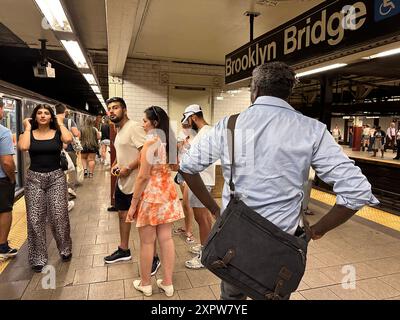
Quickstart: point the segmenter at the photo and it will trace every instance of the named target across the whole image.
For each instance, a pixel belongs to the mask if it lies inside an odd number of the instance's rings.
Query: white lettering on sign
[[[334,46],[338,44],[343,40],[345,30],[350,30],[354,31],[360,29],[364,24],[366,20],[367,8],[363,2],[358,2],[351,6],[346,6],[339,12],[335,12],[329,16],[328,21],[326,10],[322,10],[320,20],[315,21],[311,27],[311,18],[306,19],[306,26],[300,30],[294,25],[284,30],[284,55],[286,55],[310,46],[312,44],[316,45],[322,42],[327,41],[329,45]]]
[[[298,24],[290,26],[283,30],[280,34],[283,38],[283,49],[279,48],[279,52],[283,51],[283,55],[287,55],[308,48],[313,45],[317,45],[326,42],[331,46],[335,46],[339,44],[343,41],[346,30],[353,31],[359,30],[367,21],[367,7],[364,2],[359,1],[350,6],[347,5],[335,12],[327,14],[327,9],[322,10],[319,14],[306,18],[305,25],[299,29]],[[234,58],[230,57],[226,59],[226,77],[243,72],[270,61],[276,59],[278,50],[276,38],[275,41],[271,41],[265,45],[261,45],[257,43],[248,48],[246,53]]]
[[[272,60],[276,59],[277,53],[277,46],[276,42],[272,42],[260,47],[258,42],[255,47],[249,47],[247,54],[244,55],[233,60],[229,57],[226,61],[226,72],[225,70],[227,76],[238,73],[265,63]]]

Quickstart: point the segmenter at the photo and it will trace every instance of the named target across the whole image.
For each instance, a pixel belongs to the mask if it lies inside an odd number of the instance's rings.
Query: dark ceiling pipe
[[[250,42],[253,41],[254,37],[254,18],[260,15],[260,12],[253,12],[247,11],[246,10],[245,15],[250,17]]]

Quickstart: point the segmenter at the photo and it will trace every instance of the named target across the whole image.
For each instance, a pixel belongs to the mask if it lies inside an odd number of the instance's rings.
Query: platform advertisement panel
[[[400,0],[337,0],[321,4],[275,29],[257,38],[226,56],[225,61],[225,80],[226,84],[249,78],[253,69],[257,66],[275,60],[284,61],[292,65],[310,60],[314,58],[327,56],[344,49],[348,50],[399,34],[400,26]]]

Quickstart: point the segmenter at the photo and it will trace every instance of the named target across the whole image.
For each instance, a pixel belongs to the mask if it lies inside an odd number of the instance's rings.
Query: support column
[[[326,124],[328,130],[330,131],[331,127],[332,102],[333,101],[332,84],[332,79],[331,79],[326,76],[322,76],[320,80],[321,89],[320,94],[321,107],[320,112],[320,121]]]
[[[123,82],[122,78],[109,76],[109,97],[123,97]],[[111,166],[115,162],[116,156],[116,151],[114,145],[115,138],[117,132],[114,124],[112,123],[110,126],[110,160]],[[111,192],[110,198],[111,200],[111,206],[114,207],[115,203],[114,195],[117,178],[110,174]]]
[[[122,77],[114,76],[109,76],[109,97],[123,97],[123,81]]]
[[[361,149],[361,142],[363,129],[362,127],[363,123],[361,118],[359,117],[355,117],[353,129],[353,145],[352,150],[355,151],[360,151]]]

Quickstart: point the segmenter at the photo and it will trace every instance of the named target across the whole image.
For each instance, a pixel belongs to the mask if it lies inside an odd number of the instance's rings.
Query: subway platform
[[[168,298],[156,288],[155,280],[162,275],[162,267],[153,279],[153,296],[145,297],[133,288],[132,281],[139,277],[138,260],[139,238],[135,226],[131,232],[132,261],[108,265],[104,265],[103,258],[117,248],[119,241],[118,213],[108,212],[110,188],[110,176],[108,171],[99,166],[93,179],[85,179],[83,185],[77,189],[77,196],[74,209],[70,212],[71,232],[73,243],[73,257],[70,262],[62,263],[50,232],[48,238],[49,265],[54,266],[56,273],[56,289],[43,289],[46,275],[33,273],[28,265],[26,238],[26,216],[24,198],[19,199],[14,208],[14,221],[10,235],[11,245],[21,247],[19,255],[12,260],[0,263],[0,299],[45,300],[95,300],[99,299],[116,300],[122,299],[135,300],[149,299],[158,300],[172,299],[181,300],[218,300],[220,295],[220,280],[206,269],[192,270],[185,268],[184,261],[194,256],[188,252],[189,246],[182,237],[174,235],[176,258],[174,278],[175,293],[172,298]],[[355,300],[400,299],[400,217],[374,208],[366,207],[345,224],[332,231],[319,240],[310,242],[308,252],[306,273],[297,291],[291,296],[291,300]],[[328,211],[335,201],[334,195],[313,189],[309,209],[315,214],[308,217],[312,224]],[[199,239],[196,223],[194,223],[195,237]],[[182,222],[178,222],[175,227],[180,226]]]

